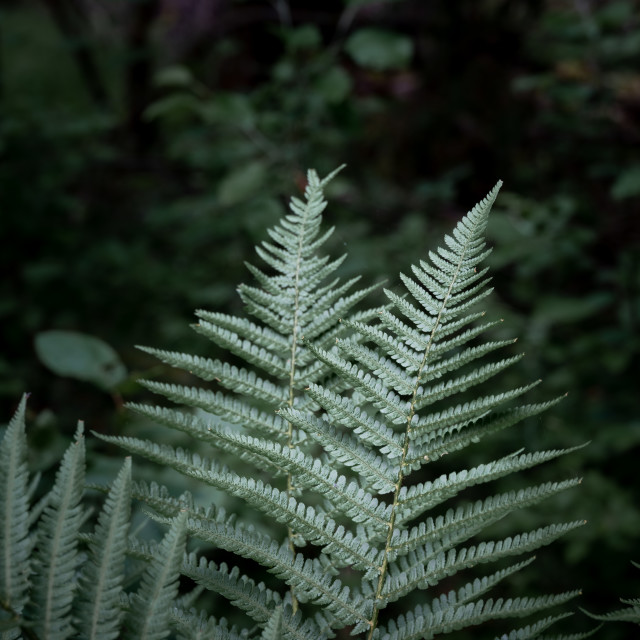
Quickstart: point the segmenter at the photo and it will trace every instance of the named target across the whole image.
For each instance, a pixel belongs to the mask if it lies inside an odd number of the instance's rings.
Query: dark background
[[[121,403],[138,397],[137,375],[170,374],[132,346],[139,343],[200,353],[208,348],[187,328],[194,307],[241,312],[234,287],[249,278],[243,262],[284,210],[287,197],[301,192],[308,166],[324,174],[343,163],[348,165],[330,187],[326,221],[337,226],[330,249],[350,253],[342,274],[364,273],[367,283],[396,275],[422,257],[500,178],[505,182],[489,227],[496,292],[488,313],[507,320],[503,334],[515,336],[528,356],[504,381],[513,385],[544,378],[531,400],[570,393],[555,410],[471,454],[463,463],[474,464],[497,452],[564,447],[591,441],[589,446],[528,476],[534,481],[584,475],[582,487],[510,521],[525,528],[556,520],[588,519],[588,525],[538,555],[538,561],[515,580],[516,595],[582,587],[581,605],[595,612],[617,607],[617,598],[640,596],[640,581],[629,560],[640,560],[638,363],[640,296],[640,1],[464,0],[401,1],[63,0],[0,2],[0,336],[0,403],[6,420],[24,391],[29,391],[33,468],[50,470],[81,417],[92,430],[129,433],[136,425]],[[129,373],[115,386],[57,376],[46,367],[34,348],[35,337],[53,328],[94,335],[113,347]],[[606,627],[597,637],[629,638],[633,627],[620,623]],[[101,458],[92,473],[105,481],[116,464]],[[579,612],[564,629],[588,629],[591,623]]]

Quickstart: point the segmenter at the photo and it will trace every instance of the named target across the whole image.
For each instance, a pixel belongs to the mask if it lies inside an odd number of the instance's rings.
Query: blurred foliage
[[[569,474],[584,473],[584,489],[554,504],[570,519],[584,517],[591,522],[565,544],[563,560],[571,569],[560,573],[551,553],[537,562],[539,589],[583,587],[586,608],[600,611],[636,589],[626,561],[637,556],[640,488],[635,467],[640,441],[637,403],[640,301],[640,70],[640,2],[636,0],[461,0],[407,1],[121,0],[30,0],[0,5],[0,230],[2,239],[0,297],[0,397],[3,415],[9,417],[23,390],[32,391],[34,466],[47,469],[81,417],[94,429],[113,432],[155,429],[123,413],[120,402],[142,394],[132,381],[159,366],[131,346],[139,343],[196,351],[203,347],[184,326],[194,307],[239,311],[233,287],[248,276],[242,266],[266,228],[282,214],[285,196],[304,186],[304,171],[311,165],[324,174],[344,161],[349,166],[332,185],[327,221],[338,226],[332,250],[349,253],[344,274],[366,272],[374,282],[416,259],[501,177],[506,183],[489,228],[497,298],[492,312],[508,320],[498,332],[520,336],[518,346],[528,353],[512,384],[544,377],[536,396],[569,395],[552,414],[495,444],[507,450],[592,443],[562,463]],[[114,394],[87,380],[56,376],[38,360],[37,343],[50,330],[80,332],[109,343],[130,373]],[[97,456],[95,474],[106,478],[112,462]],[[607,638],[626,638],[623,626],[607,628]]]

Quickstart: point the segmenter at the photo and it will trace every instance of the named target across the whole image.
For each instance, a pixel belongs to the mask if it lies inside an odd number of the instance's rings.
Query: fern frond
[[[29,500],[30,494],[27,461],[27,444],[25,430],[25,413],[27,396],[24,395],[4,434],[0,447],[0,601],[3,609],[11,611],[15,614],[21,614],[28,598],[30,567],[30,557],[32,546],[29,531]]]
[[[431,387],[418,389],[414,406],[416,410],[421,409],[426,406],[455,394],[460,393],[489,379],[517,362],[522,358],[524,354],[522,354],[485,365],[469,373],[456,378],[441,382]],[[428,369],[426,373],[428,376]]]
[[[451,549],[445,552],[429,544],[406,556],[400,557],[397,562],[391,563],[381,596],[386,603],[395,601],[415,589],[423,589],[436,584],[444,578],[481,563],[491,562],[506,557],[531,551],[552,542],[569,531],[583,525],[585,521],[577,521],[569,523],[549,525],[532,531],[497,541],[484,542],[461,549]]]
[[[246,339],[242,339],[239,335],[215,324],[201,320],[198,324],[194,325],[194,329],[218,345],[244,360],[276,377],[281,378],[285,377],[289,371],[284,359],[271,351]]]
[[[399,508],[397,518],[398,524],[402,524],[413,519],[426,511],[458,494],[462,490],[480,483],[486,483],[515,472],[533,467],[581,448],[580,446],[564,450],[553,450],[517,455],[510,455],[495,461],[466,470],[443,475],[433,481],[417,484],[399,491],[397,503]]]
[[[248,429],[262,432],[275,437],[284,436],[287,432],[285,425],[279,416],[262,411],[238,399],[227,396],[221,393],[193,387],[189,387],[144,380],[140,382],[147,388],[164,395],[172,401],[200,408],[230,422],[241,425]]]
[[[328,351],[307,345],[317,358],[327,364],[352,388],[356,389],[395,424],[401,424],[405,422],[410,411],[409,402],[404,400],[394,392],[385,387],[382,381],[361,369],[356,365],[339,356],[333,351]]]
[[[237,567],[230,569],[224,563],[219,566],[212,561],[208,561],[202,557],[198,558],[195,554],[190,554],[184,560],[181,570],[182,574],[192,579],[198,584],[204,585],[208,590],[221,594],[237,607],[246,612],[254,621],[262,623],[266,622],[274,608],[282,605],[283,600],[280,594],[268,588],[262,583],[257,583],[251,578],[242,574]]]
[[[415,551],[419,547],[436,540],[447,541],[443,546],[447,548],[461,541],[469,538],[514,510],[534,505],[562,491],[577,486],[580,482],[579,478],[558,483],[551,482],[541,485],[490,497],[471,505],[448,511],[444,517],[430,518],[407,531],[396,530],[397,536],[393,538],[389,559]]]
[[[295,409],[284,408],[279,412],[286,419],[303,430],[325,448],[326,452],[340,463],[352,468],[360,474],[372,488],[381,493],[388,493],[394,490],[394,472],[392,467],[385,458],[377,455],[369,449],[361,445],[356,439],[338,431],[325,421],[312,416],[308,416]]]
[[[550,401],[522,406],[490,414],[474,422],[470,426],[457,424],[426,434],[426,441],[420,444],[420,448],[412,447],[407,456],[407,466],[424,461],[433,461],[449,453],[460,450],[472,443],[478,443],[480,439],[499,432],[520,422],[524,419],[540,414],[561,400],[562,397]]]
[[[395,458],[401,456],[403,452],[403,442],[401,436],[397,434],[390,428],[382,422],[378,421],[362,410],[349,399],[341,396],[331,390],[316,384],[311,384],[306,391],[312,398],[328,412],[332,419],[342,426],[352,430],[363,442],[379,447],[381,452],[389,458]]]
[[[411,612],[401,616],[389,624],[389,632],[385,635],[385,630],[381,628],[381,635],[392,640],[421,640],[425,638],[431,638],[440,633],[447,633],[480,624],[486,621],[508,617],[521,617],[533,614],[545,609],[562,604],[577,596],[579,592],[575,591],[549,596],[544,596],[536,598],[527,598],[503,599],[472,602],[464,605],[442,608],[436,607],[430,608],[419,605]]]
[[[441,594],[438,600],[438,608],[443,609],[458,605],[465,604],[487,592],[507,577],[530,565],[535,560],[535,556],[526,560],[497,571],[490,575],[475,579],[459,588],[455,591],[451,591]],[[435,600],[431,606],[436,607]]]
[[[252,371],[236,367],[220,361],[176,352],[172,352],[139,346],[137,348],[157,357],[164,362],[173,366],[184,369],[206,381],[216,381],[227,389],[276,405],[286,402],[287,395],[284,389],[268,380],[259,377]]]
[[[260,640],[281,640],[283,631],[283,620],[282,607],[279,606],[274,610],[265,627],[260,637]]]
[[[317,252],[333,231],[321,231],[324,181],[310,171],[304,201],[293,198],[289,212],[256,250],[268,268],[248,267],[258,283],[237,289],[251,319],[200,310],[197,331],[244,363],[245,367],[169,351],[144,350],[225,389],[206,389],[144,381],[144,386],[176,403],[210,413],[209,417],[188,410],[132,405],[134,410],[223,454],[233,454],[230,468],[193,452],[133,438],[102,438],[240,499],[276,526],[271,535],[234,519],[212,505],[199,507],[188,492],[176,499],[158,485],[135,484],[132,493],[155,511],[154,520],[167,523],[182,513],[189,535],[259,565],[276,576],[282,589],[192,554],[182,559],[182,572],[202,587],[220,594],[256,624],[253,630],[231,630],[181,604],[176,619],[184,637],[201,637],[204,629],[234,639],[237,634],[298,640],[331,637],[333,628],[351,626],[353,635],[366,635],[366,640],[427,638],[495,618],[529,615],[562,603],[575,594],[501,600],[485,599],[485,593],[509,574],[527,565],[525,561],[470,582],[381,626],[383,609],[417,589],[427,589],[468,568],[537,549],[582,523],[555,524],[503,539],[471,543],[472,538],[515,509],[532,506],[580,481],[551,482],[451,506],[443,515],[427,513],[467,489],[545,462],[572,450],[513,455],[407,486],[407,477],[430,462],[548,409],[555,401],[512,407],[508,405],[538,383],[503,391],[473,392],[522,357],[508,354],[488,363],[485,357],[515,341],[478,339],[498,322],[486,321],[475,306],[491,293],[488,270],[481,264],[490,252],[483,241],[488,215],[500,184],[459,222],[440,248],[400,277],[406,294],[386,290],[387,306],[348,314],[373,288],[355,289],[358,277],[342,282],[332,276],[344,258],[332,259]],[[155,547],[132,541],[128,551],[149,563]],[[538,635],[555,618],[548,618],[513,633]],[[344,568],[356,587],[347,588]],[[246,466],[239,473],[232,469],[239,460]],[[310,612],[323,611],[311,622]]]
[[[250,447],[244,443],[257,439],[253,438],[247,441],[225,426],[219,427],[196,416],[180,411],[149,405],[132,404],[126,406],[131,409],[160,423],[183,432],[201,441],[227,452],[233,453],[241,459],[254,465],[258,468],[280,474],[284,473],[284,468],[276,464],[258,446]]]
[[[63,640],[69,637],[73,631],[71,612],[76,583],[75,576],[80,558],[78,551],[78,536],[84,517],[81,501],[85,474],[85,449],[82,423],[79,423],[74,440],[65,453],[51,491],[51,497],[37,526],[37,536],[32,568],[33,572],[31,598],[25,617],[33,622],[33,628],[38,636]]]
[[[531,384],[498,394],[482,397],[461,405],[451,407],[446,410],[429,414],[414,421],[409,437],[414,441],[421,441],[425,435],[437,430],[441,431],[453,425],[464,425],[483,417],[500,405],[516,398],[538,385],[537,381]]]
[[[238,526],[223,525],[191,516],[187,521],[187,527],[190,533],[201,540],[211,542],[224,549],[255,560],[288,584],[295,586],[298,599],[303,602],[310,601],[322,605],[335,616],[338,626],[353,624],[359,621],[366,621],[370,603],[358,593],[343,585],[341,581],[328,575],[323,566],[318,560],[307,559],[301,554],[293,555],[287,544],[281,545],[264,534]]]
[[[158,554],[152,561],[143,575],[139,589],[132,597],[133,609],[127,613],[124,638],[128,640],[160,640],[168,635],[170,630],[168,624],[173,603],[178,591],[179,570],[183,558],[186,541],[186,514],[182,514],[173,520],[170,528],[157,548]]]
[[[540,638],[540,633],[547,629],[559,620],[569,617],[572,613],[566,613],[553,616],[549,616],[537,622],[511,631],[507,634],[504,634],[495,640],[531,640]]]
[[[599,615],[591,613],[583,609],[583,612],[594,619],[606,622],[611,621],[631,622],[640,625],[640,598],[632,599],[626,599],[620,598],[620,602],[627,605],[627,607]],[[640,568],[639,563],[631,562],[636,568]]]
[[[119,637],[123,612],[120,606],[120,595],[124,583],[127,533],[129,526],[131,491],[131,459],[127,458],[110,490],[97,523],[92,540],[89,546],[89,561],[83,565],[81,580],[82,587],[76,609],[76,614],[83,636],[91,640],[111,640]]]

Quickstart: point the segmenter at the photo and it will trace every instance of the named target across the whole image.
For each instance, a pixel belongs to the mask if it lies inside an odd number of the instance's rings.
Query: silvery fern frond
[[[512,344],[513,340],[483,340],[483,334],[498,322],[485,320],[477,307],[489,294],[484,235],[488,216],[500,184],[461,220],[440,248],[400,277],[406,292],[385,291],[388,305],[353,314],[353,307],[369,290],[347,293],[353,282],[326,281],[342,262],[316,253],[330,233],[319,230],[326,182],[310,171],[304,202],[293,198],[290,212],[257,250],[268,268],[248,267],[259,285],[238,288],[251,319],[201,311],[195,329],[248,366],[173,352],[145,350],[214,384],[212,388],[189,387],[148,381],[144,386],[183,406],[178,409],[135,404],[132,408],[162,425],[182,432],[216,451],[209,459],[200,453],[131,437],[104,437],[131,451],[233,495],[264,515],[270,530],[231,518],[214,505],[199,506],[187,493],[178,500],[157,486],[136,485],[135,492],[153,508],[157,521],[169,524],[179,511],[184,514],[187,533],[238,557],[238,566],[214,563],[190,554],[181,571],[199,584],[222,595],[257,624],[262,638],[330,638],[336,629],[349,628],[353,635],[373,640],[425,639],[490,620],[529,615],[566,603],[577,591],[532,598],[493,599],[485,594],[528,561],[473,579],[455,591],[444,590],[443,580],[475,566],[533,551],[580,525],[583,521],[554,524],[495,540],[476,540],[490,525],[517,509],[530,506],[580,483],[570,478],[446,507],[466,489],[542,463],[570,451],[520,452],[477,466],[434,477],[429,471],[432,462],[550,408],[558,399],[532,404],[512,405],[534,385],[501,391],[492,379],[519,360],[521,355],[492,356]],[[509,638],[536,637],[562,614],[511,631]],[[240,569],[251,560],[279,579],[279,589]],[[221,460],[228,454],[242,463],[225,465]],[[423,591],[421,606],[414,607],[413,594]],[[199,624],[215,629],[215,623],[205,616]],[[478,391],[491,383],[491,392]]]
[[[172,545],[156,545],[152,554],[145,558],[146,568],[138,594],[124,592],[126,578],[125,557],[129,551],[128,536],[132,495],[131,459],[127,458],[109,491],[91,535],[80,531],[91,515],[84,502],[85,452],[83,425],[79,424],[73,441],[64,455],[52,487],[40,500],[32,504],[38,478],[29,479],[25,422],[26,400],[24,396],[0,443],[0,636],[1,640],[28,639],[67,639],[108,640],[123,637],[137,640],[165,637],[171,630],[170,615],[176,604],[176,586],[184,556],[184,525],[174,525]],[[176,515],[175,521],[182,523],[185,517]],[[84,552],[84,542],[88,542],[88,553]]]

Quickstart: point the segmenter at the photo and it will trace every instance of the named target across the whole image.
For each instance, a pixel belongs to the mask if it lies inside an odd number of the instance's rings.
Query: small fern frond
[[[279,416],[261,411],[236,398],[227,396],[219,392],[215,393],[205,389],[168,384],[151,381],[142,381],[143,386],[153,391],[164,395],[175,402],[185,404],[202,409],[232,423],[240,425],[252,431],[256,431],[272,437],[285,437],[287,432],[286,426]]]
[[[123,612],[120,605],[120,595],[122,591],[125,574],[126,541],[131,507],[131,459],[127,458],[112,486],[106,499],[91,541],[89,545],[89,560],[83,566],[80,590],[76,613],[78,623],[83,630],[83,636],[91,640],[111,640],[119,637]]]
[[[144,573],[138,591],[131,596],[132,607],[126,618],[126,632],[124,636],[125,640],[160,640],[169,634],[169,623],[173,602],[178,592],[178,579],[186,542],[186,514],[180,514],[171,524],[161,543],[157,547],[157,553]]]
[[[85,468],[85,449],[82,422],[76,432],[74,441],[65,453],[51,491],[51,497],[37,526],[35,552],[33,556],[31,600],[27,608],[27,619],[32,620],[35,633],[41,637],[64,640],[73,633],[71,609],[77,583],[75,576],[80,559],[78,548],[78,535],[85,518],[81,502],[83,491]]]
[[[437,598],[438,602],[437,606],[434,599],[431,605],[432,609],[438,608],[443,609],[454,606],[466,604],[484,594],[501,582],[501,581],[519,571],[533,562],[536,557],[533,557],[497,571],[490,575],[477,578],[454,591],[443,593]]]
[[[390,622],[387,631],[382,627],[380,636],[387,640],[421,640],[434,637],[440,633],[445,633],[480,624],[487,621],[509,617],[521,617],[533,614],[545,609],[562,604],[577,596],[579,592],[575,591],[556,595],[531,598],[504,599],[471,602],[467,604],[442,608],[438,606],[430,608],[419,605],[412,611]]]
[[[564,450],[555,450],[517,455],[510,455],[490,463],[480,465],[470,469],[443,475],[435,480],[416,484],[407,488],[403,487],[399,493],[397,503],[399,508],[397,518],[398,524],[404,524],[456,495],[463,490],[475,485],[487,483],[517,471],[527,469],[581,448],[580,446]],[[578,484],[579,480],[562,486],[566,488]]]
[[[242,574],[237,567],[230,569],[224,563],[219,566],[214,561],[208,561],[202,557],[198,558],[195,554],[189,554],[183,563],[181,572],[198,584],[203,585],[209,590],[222,595],[257,622],[262,623],[266,622],[274,608],[282,605],[283,601],[280,594],[266,587],[263,582],[257,583],[251,578]]]
[[[541,485],[490,497],[467,506],[449,510],[444,517],[440,516],[435,519],[429,518],[408,530],[397,530],[397,536],[391,539],[390,561],[401,555],[405,555],[428,543],[439,541],[443,548],[448,548],[474,535],[514,510],[532,506],[550,497],[577,485],[580,480],[569,480],[559,483],[551,482]]]
[[[211,542],[222,548],[258,562],[287,583],[296,587],[296,594],[301,602],[309,601],[321,604],[336,617],[339,626],[352,624],[360,620],[366,620],[367,612],[367,601],[361,596],[347,587],[338,579],[332,578],[318,560],[307,559],[301,554],[292,555],[287,544],[281,545],[266,535],[255,530],[236,525],[223,524],[197,517],[189,517],[187,527],[190,534],[204,541]]]
[[[553,400],[540,403],[531,404],[492,413],[470,424],[458,424],[435,430],[427,436],[426,441],[420,445],[420,448],[410,446],[406,461],[407,466],[412,467],[423,462],[434,461],[448,454],[464,448],[470,444],[477,443],[484,437],[495,434],[518,423],[527,418],[535,416],[545,411],[563,398],[558,398]]]
[[[5,611],[11,611],[13,615],[21,614],[28,598],[28,593],[30,570],[30,557],[32,546],[29,528],[29,496],[33,492],[29,490],[29,476],[27,464],[27,445],[25,429],[26,394],[22,399],[4,434],[0,447],[0,601]]]

